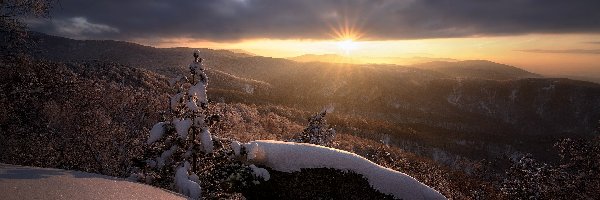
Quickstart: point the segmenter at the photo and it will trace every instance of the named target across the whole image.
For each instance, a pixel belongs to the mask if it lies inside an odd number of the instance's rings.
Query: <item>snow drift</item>
[[[303,143],[284,142],[268,140],[259,140],[243,144],[247,153],[247,159],[254,163],[264,165],[278,171],[289,172],[298,171],[303,168],[331,168],[343,170],[349,170],[361,174],[368,180],[372,187],[383,193],[391,194],[398,198],[407,199],[446,199],[443,195],[406,174],[389,169],[376,164],[356,154],[345,151],[311,144]]]

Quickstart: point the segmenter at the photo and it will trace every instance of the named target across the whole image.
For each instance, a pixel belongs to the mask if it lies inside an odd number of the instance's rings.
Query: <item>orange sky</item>
[[[416,57],[414,56],[441,58],[450,58],[462,60],[483,59],[516,66],[536,73],[547,74],[558,74],[600,76],[600,45],[599,41],[600,35],[588,34],[527,34],[529,35],[508,36],[434,39],[373,41],[364,41],[358,40],[351,43],[351,49],[344,49],[344,45],[349,45],[340,42],[347,39],[317,40],[283,40],[261,39],[244,40],[237,42],[228,42],[220,43],[196,40],[187,38],[169,39],[162,39],[157,41],[141,40],[136,42],[158,47],[177,47],[182,46],[191,47],[221,49],[242,49],[263,56],[284,58],[297,56],[305,54],[338,54],[353,57]],[[587,50],[596,50],[589,52],[577,52],[582,49]],[[548,51],[561,51],[549,53]]]

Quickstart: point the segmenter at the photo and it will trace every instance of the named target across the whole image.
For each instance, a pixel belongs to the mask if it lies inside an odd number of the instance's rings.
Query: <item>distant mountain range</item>
[[[438,72],[456,78],[470,78],[493,79],[502,80],[509,79],[532,78],[541,78],[541,75],[535,74],[519,68],[484,60],[474,60],[460,61],[452,59],[444,58],[414,57],[370,57],[348,56],[344,56],[336,54],[324,54],[320,55],[310,54],[306,54],[288,59],[300,62],[321,62],[328,63],[357,64],[382,63],[386,64],[395,63],[402,63],[407,66],[422,69]]]
[[[385,64],[408,65],[417,64],[436,61],[456,61],[458,60],[447,58],[435,58],[419,56],[395,57],[377,57],[355,56],[347,56],[335,54],[306,54],[300,56],[288,58],[288,59],[300,62],[318,62],[335,63],[358,64]]]
[[[490,158],[503,154],[532,153],[540,158],[551,159],[549,151],[556,139],[568,136],[585,137],[599,133],[596,128],[600,115],[600,85],[594,83],[564,79],[550,79],[512,66],[486,61],[437,61],[405,66],[386,64],[350,64],[332,61],[348,59],[337,55],[303,56],[289,59],[269,58],[223,50],[200,49],[210,76],[209,95],[214,101],[225,102],[285,106],[308,111],[320,110],[324,105],[335,105],[336,115],[370,120],[379,126],[356,127],[338,126],[341,131],[352,132],[354,128],[390,136],[394,144],[417,151],[423,146],[442,148],[450,153],[475,159]],[[50,60],[77,62],[84,60],[96,60],[102,62],[115,62],[149,70],[168,77],[175,77],[186,73],[193,49],[187,48],[155,48],[126,42],[108,41],[81,41],[39,34],[40,39],[37,57]]]
[[[412,65],[411,67],[435,71],[457,78],[478,78],[482,79],[505,80],[515,79],[532,78],[542,78],[542,75],[535,74],[519,68],[507,65],[484,60],[469,60],[467,61],[450,62],[444,61],[438,61]]]
[[[357,58],[353,57],[343,56],[336,54],[323,54],[319,55],[315,54],[305,54],[300,56],[292,57],[288,58],[288,59],[300,62],[316,62],[337,63],[344,63],[353,64],[360,63],[360,62]]]
[[[248,56],[258,56],[258,55],[248,51],[241,49],[228,49],[226,50],[230,51],[234,53],[241,54],[246,54]]]

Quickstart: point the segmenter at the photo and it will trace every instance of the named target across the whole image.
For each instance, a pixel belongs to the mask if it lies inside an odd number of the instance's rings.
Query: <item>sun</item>
[[[343,17],[337,23],[333,23],[329,25],[330,30],[329,34],[335,42],[338,47],[343,53],[348,55],[359,48],[359,44],[357,41],[363,37],[364,33],[365,32],[361,31],[359,20],[347,17]]]
[[[346,54],[350,54],[350,53],[358,48],[358,43],[356,42],[352,39],[346,39],[337,42],[337,46]]]

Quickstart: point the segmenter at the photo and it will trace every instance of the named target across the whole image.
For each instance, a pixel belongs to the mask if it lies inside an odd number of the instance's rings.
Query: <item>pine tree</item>
[[[214,121],[218,119],[217,115],[209,115],[206,88],[208,81],[202,65],[202,60],[199,56],[199,51],[195,51],[194,56],[195,60],[189,65],[191,77],[184,77],[174,82],[176,93],[169,98],[169,111],[163,114],[163,120],[155,124],[151,130],[147,143],[148,149],[146,156],[146,165],[143,173],[137,176],[138,179],[143,178],[146,183],[150,183],[167,188],[173,188],[177,191],[193,198],[200,198],[200,185],[198,176],[196,175],[199,156],[207,156],[213,153],[214,144],[209,130]]]
[[[220,115],[211,113],[206,93],[206,87],[208,83],[208,78],[204,72],[202,60],[199,56],[199,51],[194,51],[195,60],[189,66],[191,76],[179,78],[171,82],[176,88],[173,95],[168,98],[169,111],[163,112],[163,119],[152,127],[147,142],[147,151],[138,169],[134,169],[130,178],[139,181],[176,191],[195,199],[200,198],[201,187],[208,191],[203,191],[202,196],[219,199],[229,199],[238,197],[240,192],[251,185],[265,180],[254,174],[251,166],[239,160],[230,145],[235,142],[239,147],[239,142],[216,136],[211,133],[211,127],[220,120]]]
[[[325,118],[327,114],[333,111],[333,107],[327,107],[320,112],[308,118],[308,123],[306,128],[299,134],[295,138],[290,141],[295,142],[308,143],[315,144],[325,146],[329,145],[333,140],[335,136],[336,132],[327,122]]]

